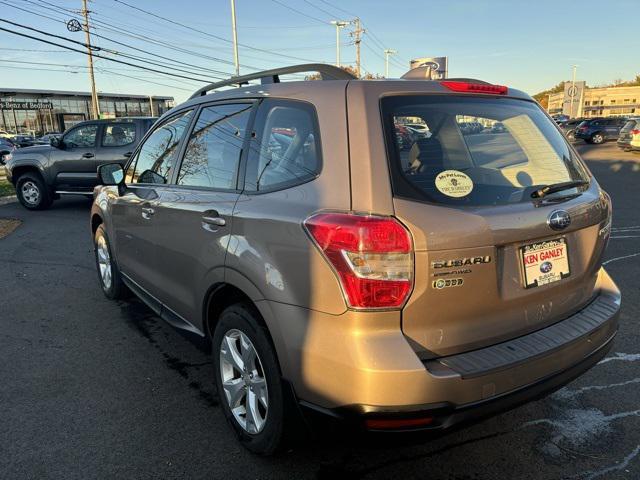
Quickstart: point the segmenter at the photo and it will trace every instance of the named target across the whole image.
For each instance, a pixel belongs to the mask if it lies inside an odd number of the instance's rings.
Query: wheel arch
[[[46,187],[49,188],[46,181],[43,173],[41,168],[36,165],[30,164],[19,164],[12,168],[11,172],[12,184],[16,185],[19,178],[26,173],[30,173],[38,175],[43,182]]]
[[[93,235],[95,235],[97,229],[100,225],[104,223],[104,221],[101,215],[97,213],[93,212],[91,216],[91,230]]]
[[[261,325],[269,331],[268,327],[260,311],[250,296],[237,286],[226,282],[221,282],[210,287],[205,297],[203,308],[203,323],[205,334],[208,338],[212,338],[216,326],[220,315],[225,308],[237,303],[242,303],[248,306],[256,314],[256,318],[260,321]]]

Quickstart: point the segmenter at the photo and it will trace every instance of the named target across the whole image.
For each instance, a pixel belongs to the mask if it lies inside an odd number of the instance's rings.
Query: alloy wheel
[[[36,184],[33,181],[29,180],[22,184],[21,189],[21,193],[23,198],[28,204],[33,205],[37,205],[40,199],[41,193],[40,195],[40,190]]]
[[[248,337],[238,329],[231,329],[224,334],[219,350],[220,371],[224,393],[230,409],[239,425],[248,433],[255,434],[261,432],[265,425],[268,412],[268,390],[264,370],[256,349]]]
[[[111,287],[112,281],[112,269],[109,251],[106,239],[105,239],[104,235],[99,235],[97,241],[96,247],[98,264],[100,276],[104,287],[107,291]]]

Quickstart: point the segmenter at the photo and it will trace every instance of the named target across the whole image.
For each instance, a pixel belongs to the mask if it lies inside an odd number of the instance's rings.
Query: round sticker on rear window
[[[436,176],[435,183],[436,188],[443,194],[450,197],[459,198],[468,195],[473,189],[473,182],[469,176],[462,172],[455,170],[447,170],[440,173]]]

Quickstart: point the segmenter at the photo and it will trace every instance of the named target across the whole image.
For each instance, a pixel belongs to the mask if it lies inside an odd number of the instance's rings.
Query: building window
[[[590,106],[590,101],[585,101],[584,104],[586,106]]]
[[[611,106],[612,105],[616,104],[616,100],[615,99],[611,99],[610,102]]]

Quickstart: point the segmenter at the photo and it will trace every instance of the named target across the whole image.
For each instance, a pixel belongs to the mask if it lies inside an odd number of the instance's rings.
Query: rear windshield
[[[626,123],[621,130],[621,133],[627,133],[634,129],[639,122],[637,120],[633,119],[626,122]]]
[[[530,201],[532,192],[544,186],[563,182],[588,180],[588,174],[555,125],[534,102],[496,97],[420,95],[385,97],[381,102],[388,148],[394,195],[443,204],[476,206],[509,204]],[[425,125],[423,131],[411,130],[405,126],[413,124]],[[575,188],[553,194],[559,196],[579,193]]]

